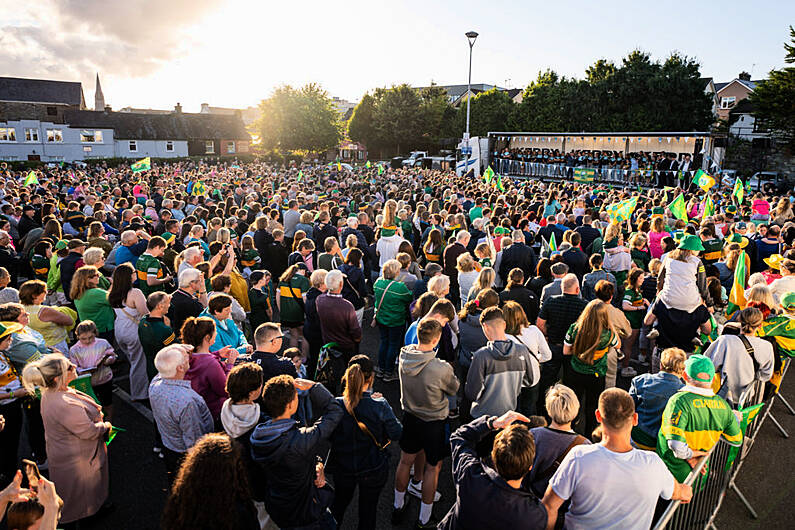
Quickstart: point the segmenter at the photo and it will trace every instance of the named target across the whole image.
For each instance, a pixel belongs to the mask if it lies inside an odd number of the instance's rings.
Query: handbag
[[[375,307],[373,317],[370,323],[371,327],[376,327],[376,319],[377,313],[382,303],[386,293],[391,285],[395,282],[393,279],[386,287],[382,293],[381,297],[378,303]]]
[[[364,423],[358,420],[352,408],[350,411],[351,415],[359,428],[362,432],[366,434],[372,439],[373,443],[377,446],[379,450],[383,451],[391,444],[391,440],[387,440],[385,444],[380,443]]]

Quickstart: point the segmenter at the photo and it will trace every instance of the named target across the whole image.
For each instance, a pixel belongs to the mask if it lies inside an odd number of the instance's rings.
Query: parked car
[[[791,176],[776,172],[762,171],[753,174],[748,180],[748,186],[752,192],[763,191],[761,192],[782,194],[792,190],[795,183]]]

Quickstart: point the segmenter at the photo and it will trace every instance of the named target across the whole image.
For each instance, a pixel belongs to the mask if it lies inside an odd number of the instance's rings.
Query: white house
[[[115,156],[114,131],[109,128],[74,128],[64,124],[35,120],[10,120],[0,124],[0,159],[9,161],[28,160],[55,161],[65,161],[82,160],[90,158],[105,158]]]

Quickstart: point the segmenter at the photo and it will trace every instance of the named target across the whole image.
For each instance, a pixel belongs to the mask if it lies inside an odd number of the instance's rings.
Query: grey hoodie
[[[468,374],[465,389],[466,397],[472,401],[471,414],[474,419],[486,415],[499,416],[509,411],[516,410],[518,397],[523,387],[530,387],[533,377],[529,351],[526,347],[509,340],[491,341],[484,347],[475,352]]]
[[[409,413],[424,421],[433,421],[447,419],[449,412],[449,405],[447,397],[455,395],[459,387],[459,383],[450,364],[437,358],[435,351],[425,352],[420,351],[418,345],[409,345],[402,348],[399,357],[399,374],[401,394],[401,405],[404,411]]]
[[[225,431],[232,439],[237,438],[254,428],[260,422],[260,405],[256,403],[248,404],[233,404],[231,399],[227,399],[223,404],[221,409],[220,418]]]

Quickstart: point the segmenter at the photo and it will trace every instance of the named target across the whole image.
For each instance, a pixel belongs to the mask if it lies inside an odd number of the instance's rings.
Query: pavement
[[[123,366],[115,378],[119,387],[115,390],[113,423],[127,431],[118,435],[109,448],[110,474],[110,494],[115,510],[83,525],[81,529],[143,530],[159,528],[159,521],[167,494],[164,463],[152,451],[154,428],[146,409],[130,404],[127,393],[128,386]],[[768,419],[762,427],[755,443],[741,470],[737,484],[759,514],[759,519],[753,520],[734,492],[729,491],[725,497],[715,525],[722,529],[793,528],[791,500],[795,494],[795,482],[791,479],[795,457],[789,445]],[[393,497],[394,471],[399,458],[399,446],[395,442],[386,449],[391,454],[390,477],[379,499],[377,520],[379,529],[399,528],[412,529],[419,512],[419,500],[411,497],[409,512],[403,525],[393,527],[390,521]],[[443,464],[438,489],[443,498],[434,505],[433,516],[438,520],[442,519],[455,501],[455,488],[452,480],[450,459]],[[402,416],[399,403],[399,387],[397,382],[387,383],[377,380],[374,389],[384,394],[398,417]],[[361,350],[375,359],[378,349],[378,331],[366,324]],[[780,402],[773,406],[774,414],[788,432],[795,434],[795,416],[790,415]],[[346,530],[355,528],[358,500],[354,497],[341,527]],[[782,392],[791,403],[795,403],[795,385],[785,381]],[[619,386],[628,388],[628,381],[619,379]],[[456,419],[452,428],[459,426]]]

